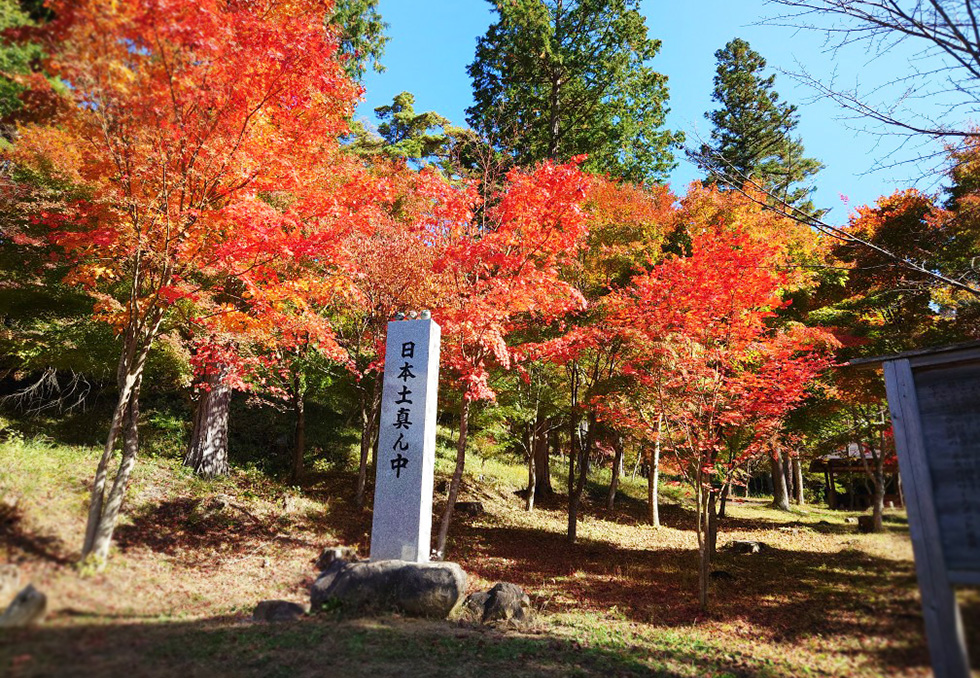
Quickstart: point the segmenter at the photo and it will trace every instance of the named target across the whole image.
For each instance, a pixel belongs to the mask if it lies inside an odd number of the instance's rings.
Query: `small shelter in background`
[[[808,470],[812,473],[821,473],[825,476],[826,498],[829,509],[864,510],[871,506],[873,499],[873,492],[867,470],[873,467],[874,462],[870,453],[862,450],[858,444],[851,442],[843,450],[816,458],[811,463]],[[884,501],[886,506],[902,507],[904,503],[897,456],[885,457],[884,466],[886,481]],[[837,492],[837,481],[845,488],[844,492]]]

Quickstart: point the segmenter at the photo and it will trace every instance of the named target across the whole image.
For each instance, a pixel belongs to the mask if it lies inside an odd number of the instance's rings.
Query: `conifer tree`
[[[823,167],[816,159],[805,157],[801,138],[793,135],[799,120],[796,106],[782,101],[774,89],[775,75],[765,76],[766,60],[742,39],[735,38],[715,53],[717,65],[712,98],[720,107],[704,115],[713,124],[709,142],[691,156],[708,173],[708,182],[740,188],[747,184],[755,185],[770,193],[773,199],[812,215],[816,211],[809,197],[814,188],[806,182]]]
[[[527,165],[548,158],[563,161],[580,154],[589,156],[584,168],[635,181],[661,181],[675,164],[671,150],[682,140],[681,134],[662,129],[667,109],[667,78],[647,65],[660,49],[660,42],[650,38],[637,0],[490,0],[499,18],[478,41],[475,59],[469,68],[474,90],[475,105],[467,110],[467,123],[518,164]]]

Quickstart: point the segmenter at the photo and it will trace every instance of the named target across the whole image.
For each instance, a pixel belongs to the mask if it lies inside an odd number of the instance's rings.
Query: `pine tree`
[[[738,187],[751,183],[770,193],[774,201],[783,202],[808,214],[817,213],[809,197],[814,188],[805,182],[823,167],[817,160],[805,157],[801,139],[793,135],[799,120],[796,106],[782,101],[774,89],[775,75],[764,76],[767,61],[743,40],[735,38],[715,53],[717,65],[712,98],[720,107],[704,115],[712,122],[711,141],[691,156],[707,172],[709,182]]]
[[[475,59],[468,69],[473,83],[475,104],[466,111],[468,124],[518,164],[530,164],[549,158],[563,161],[580,154],[588,155],[585,168],[636,181],[662,180],[675,164],[671,150],[682,140],[681,134],[662,129],[667,109],[667,78],[646,64],[659,52],[660,42],[649,38],[638,0],[490,0],[499,18],[478,41]]]
[[[405,90],[394,97],[391,104],[374,108],[375,113],[380,123],[375,134],[371,132],[359,121],[352,122],[353,141],[350,147],[353,152],[366,156],[381,154],[391,157],[412,160],[416,166],[426,165],[446,157],[452,134],[459,132],[446,118],[433,111],[419,113],[414,110],[415,96]]]

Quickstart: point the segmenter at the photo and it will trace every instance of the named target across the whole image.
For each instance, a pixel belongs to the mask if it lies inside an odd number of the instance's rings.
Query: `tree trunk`
[[[795,493],[795,503],[801,506],[805,504],[805,498],[803,478],[802,465],[801,461],[798,456],[793,458],[792,462],[795,481],[794,485]]]
[[[782,456],[782,467],[784,475],[787,497],[790,498],[795,495],[793,470],[792,463],[792,459],[787,453]]]
[[[708,538],[709,556],[713,557],[716,553],[717,547],[717,539],[719,520],[718,503],[719,491],[713,488],[709,491],[708,532]],[[724,489],[721,494],[724,495]]]
[[[526,454],[528,466],[528,482],[525,501],[525,511],[533,511],[537,485],[536,472],[537,459],[536,450],[538,440],[537,435],[538,423],[537,421],[533,424],[528,424],[524,434]]]
[[[617,434],[615,440],[615,455],[611,472],[611,478],[609,492],[607,502],[607,507],[610,511],[614,509],[615,501],[620,475],[622,471],[622,464],[624,453],[624,442],[621,434]]]
[[[100,567],[105,563],[118,517],[132,471],[135,465],[138,449],[139,392],[142,374],[140,374],[129,398],[122,429],[123,439],[123,452],[117,472],[104,506],[90,545],[83,549],[83,558],[94,557],[96,565]]]
[[[789,498],[785,481],[784,465],[780,450],[773,450],[770,458],[771,464],[771,471],[773,486],[773,501],[771,505],[773,508],[784,511],[790,511]]]
[[[588,429],[585,444],[581,443],[581,429],[576,425],[572,438],[573,449],[570,456],[575,456],[576,452],[579,456],[579,468],[577,481],[572,494],[569,499],[567,540],[571,543],[575,543],[577,536],[577,520],[578,512],[587,477],[589,464],[589,456],[591,452],[596,420],[594,412],[590,412],[588,418]]]
[[[551,482],[550,471],[550,448],[557,445],[557,431],[552,429],[552,419],[544,419],[538,433],[538,437],[535,442],[535,458],[536,478],[535,491],[537,499],[549,497],[554,493]]]
[[[650,524],[654,527],[660,527],[659,508],[659,468],[661,448],[661,436],[663,424],[663,415],[658,415],[657,436],[654,447],[653,456],[648,468],[648,496],[649,518]]]
[[[83,561],[94,556],[100,570],[104,565],[121,504],[135,460],[138,444],[137,436],[138,424],[138,396],[146,361],[150,348],[162,321],[162,312],[146,320],[146,329],[141,332],[138,327],[127,327],[124,346],[117,368],[117,381],[119,388],[119,395],[91,491],[88,517],[81,555]],[[124,453],[108,496],[105,495],[109,464],[114,454],[115,442],[121,431],[124,436]]]
[[[730,493],[731,484],[731,480],[728,480],[723,486],[720,496],[720,505],[716,516],[720,519],[724,518],[726,514],[727,499]]]
[[[698,499],[698,528],[697,532],[699,549],[699,599],[702,612],[708,613],[708,589],[710,580],[711,562],[717,535],[716,529],[715,508],[715,492],[709,488],[704,488],[699,478]]]
[[[444,559],[447,538],[455,503],[457,499],[465,464],[465,450],[468,427],[468,419],[470,404],[469,399],[463,396],[460,414],[459,436],[457,442],[457,452],[456,467],[451,481],[446,505],[442,517],[437,542],[436,552],[439,560]]]
[[[879,453],[874,460],[874,474],[873,519],[873,529],[875,533],[884,532],[883,521],[884,502],[885,488],[885,481],[883,463],[883,453]]]
[[[548,129],[549,133],[547,157],[554,158],[558,156],[560,136],[561,104],[561,91],[563,83],[562,78],[565,66],[559,61],[549,60],[548,64],[551,68],[550,75],[551,92],[549,98],[549,120]],[[558,0],[555,9],[555,44],[561,44],[562,38],[561,34],[563,23],[563,0]]]
[[[295,415],[294,448],[293,460],[290,478],[292,483],[297,484],[301,481],[304,471],[305,441],[305,395],[299,374],[294,375],[294,390],[293,394]]]
[[[198,476],[213,477],[228,474],[228,425],[231,388],[225,383],[226,369],[223,365],[218,370],[207,377],[207,389],[201,393],[197,406],[189,448],[184,460],[184,465],[191,467]]]
[[[380,411],[381,390],[383,381],[383,372],[379,372],[376,376],[369,400],[366,392],[362,392],[361,407],[362,430],[361,434],[359,467],[355,498],[356,506],[360,509],[364,509],[369,456],[375,451],[373,462],[376,468],[376,460],[377,428]]]

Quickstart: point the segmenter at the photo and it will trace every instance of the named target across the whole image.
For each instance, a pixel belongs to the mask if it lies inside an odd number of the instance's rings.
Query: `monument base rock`
[[[413,616],[445,619],[462,600],[466,586],[466,574],[458,564],[449,562],[418,563],[398,560],[348,562],[336,559],[315,581],[311,590],[311,608],[313,612],[336,608],[355,614],[368,614],[374,612],[399,612]]]

